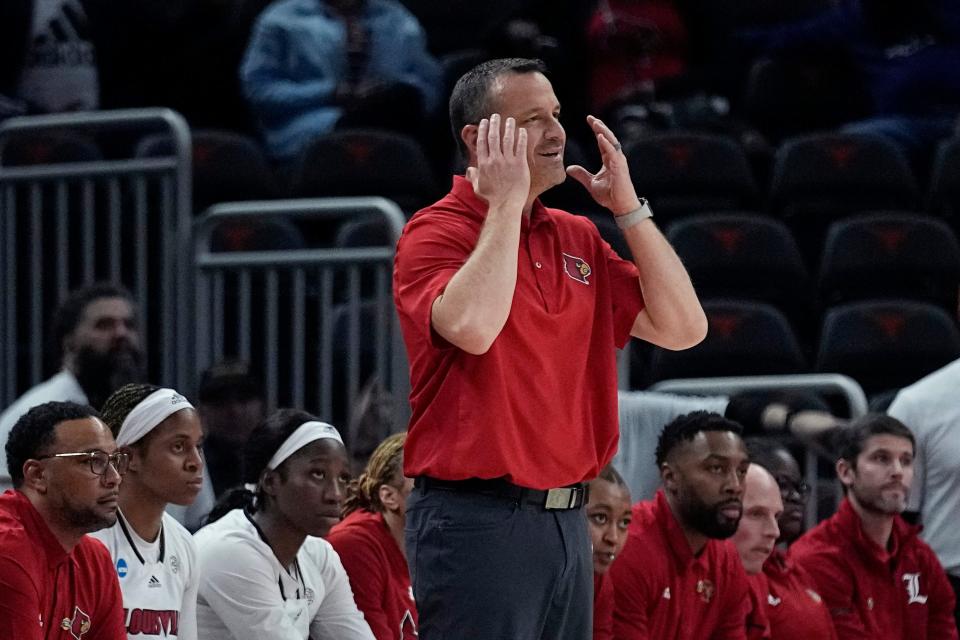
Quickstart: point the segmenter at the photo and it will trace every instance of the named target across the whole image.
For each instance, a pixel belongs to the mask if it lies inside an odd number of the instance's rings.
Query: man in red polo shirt
[[[58,638],[82,640],[124,640],[126,636],[121,594],[116,571],[107,549],[98,541],[84,534],[113,525],[117,517],[119,484],[128,464],[126,454],[118,454],[112,434],[93,409],[73,403],[51,402],[32,408],[15,423],[5,447],[10,475],[15,487],[0,497],[0,640],[36,640]]]
[[[958,636],[954,616],[954,594],[943,569],[930,547],[917,536],[919,530],[901,519],[913,477],[914,438],[910,430],[896,419],[883,415],[867,415],[855,421],[839,433],[837,473],[847,495],[837,513],[808,532],[790,547],[788,556],[811,575],[833,618],[840,640],[956,640]]]
[[[675,640],[746,640],[747,616],[751,608],[747,578],[734,545],[723,541],[735,534],[742,511],[743,482],[749,464],[739,425],[716,414],[700,411],[680,416],[662,430],[655,454],[663,485],[653,500],[635,504],[626,547],[609,571],[615,591],[614,636],[617,640],[653,640],[664,638]]]
[[[592,566],[582,503],[584,482],[596,476],[612,457],[617,444],[617,416],[615,347],[623,347],[632,335],[674,350],[695,345],[705,336],[706,320],[684,268],[650,218],[650,208],[636,195],[619,142],[601,121],[588,117],[603,163],[596,175],[579,166],[563,167],[564,132],[559,120],[560,106],[540,62],[510,58],[483,63],[460,78],[450,98],[451,125],[469,165],[465,177],[455,176],[450,194],[411,218],[398,244],[394,276],[394,295],[410,363],[412,416],[405,451],[405,475],[418,478],[408,506],[406,543],[422,638],[589,638]],[[634,256],[634,263],[618,258],[587,219],[544,207],[537,197],[570,174],[616,217]]]

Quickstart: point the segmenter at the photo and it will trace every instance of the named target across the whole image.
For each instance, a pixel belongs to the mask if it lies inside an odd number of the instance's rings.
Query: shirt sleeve
[[[476,241],[471,244],[465,240],[463,231],[440,219],[434,220],[432,214],[412,220],[407,226],[397,248],[395,263],[395,293],[398,312],[412,320],[412,324],[425,334],[435,348],[452,348],[451,344],[438,335],[432,328],[431,316],[433,303],[442,294],[450,280],[465,263],[475,247]]]
[[[614,331],[615,344],[619,348],[623,348],[630,338],[630,333],[637,316],[643,309],[645,305],[640,285],[640,274],[635,264],[622,258],[613,250],[609,244],[601,239],[602,247],[605,256],[610,281],[613,307]]]
[[[268,560],[255,550],[241,545],[220,545],[205,546],[198,593],[223,623],[235,640],[303,640],[302,634],[294,625],[285,611],[284,604],[278,585],[278,577]]]
[[[22,564],[14,558],[1,556],[0,563],[0,613],[4,622],[0,627],[0,640],[41,640],[43,629],[40,625],[39,615],[41,611],[40,598],[37,587]]]
[[[955,615],[955,593],[940,563],[931,549],[926,548],[926,554],[927,573],[930,577],[930,590],[928,602],[929,612],[927,632],[927,637],[948,640],[958,640],[958,632]]]
[[[600,580],[600,593],[596,595],[594,601],[593,640],[613,640],[613,619],[614,597],[613,583],[609,577]]]
[[[191,573],[185,588],[180,609],[177,640],[198,640],[197,621],[197,599],[200,575],[196,547],[192,539],[188,539],[188,552]]]
[[[791,553],[790,558],[807,572],[814,582],[817,589],[833,620],[837,635],[845,640],[871,640],[854,599],[856,591],[852,576],[839,559],[833,556],[815,552],[810,553]]]
[[[647,613],[651,597],[650,576],[643,568],[643,550],[638,547],[638,540],[629,537],[619,559],[613,563],[609,571],[609,576],[613,583],[614,591],[613,637],[618,640],[651,640]]]
[[[325,548],[325,557],[321,561],[323,580],[326,592],[318,610],[310,626],[311,640],[375,640],[369,626],[356,605],[347,575],[338,555],[326,541],[320,541]],[[322,548],[318,545],[318,552]]]
[[[395,631],[401,621],[391,621],[383,606],[384,598],[389,596],[385,593],[389,586],[388,573],[389,569],[379,556],[376,550],[365,539],[349,536],[339,536],[327,539],[334,547],[347,573],[357,607],[361,612],[377,640],[394,640],[396,636]]]

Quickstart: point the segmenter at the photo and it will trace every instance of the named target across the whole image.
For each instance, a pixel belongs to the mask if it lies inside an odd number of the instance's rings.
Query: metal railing
[[[650,391],[690,395],[730,395],[737,392],[752,390],[801,390],[816,393],[839,393],[846,400],[851,418],[856,418],[868,412],[868,403],[864,391],[856,381],[847,376],[839,374],[795,374],[782,375],[728,377],[664,380],[651,386]],[[817,523],[816,507],[818,503],[819,493],[818,489],[819,481],[817,454],[809,447],[805,447],[804,473],[806,482],[810,488],[810,502],[815,508],[805,510],[805,526],[809,529]]]
[[[407,363],[392,298],[391,282],[395,245],[406,219],[395,203],[379,197],[284,200],[225,204],[212,206],[195,224],[194,259],[196,294],[196,336],[192,365],[195,373],[227,357],[250,361],[264,383],[266,407],[291,406],[304,408],[346,427],[364,381],[374,374],[405,408],[409,389]],[[297,223],[352,219],[373,213],[389,230],[390,246],[217,252],[211,249],[216,227],[227,222],[249,220],[261,224],[277,219]],[[347,433],[348,445],[356,434]]]
[[[152,347],[147,351],[152,379],[165,384],[181,383],[190,363],[187,340],[177,339],[188,334],[192,303],[189,260],[191,211],[191,138],[186,121],[170,109],[153,108],[20,117],[0,123],[0,335],[0,407],[8,405],[20,393],[44,377],[44,342],[52,312],[69,291],[102,279],[125,284],[139,304],[143,343]],[[117,136],[162,132],[173,139],[172,152],[167,157],[110,159],[88,158],[52,164],[10,164],[7,152],[12,141],[27,142],[60,132]]]

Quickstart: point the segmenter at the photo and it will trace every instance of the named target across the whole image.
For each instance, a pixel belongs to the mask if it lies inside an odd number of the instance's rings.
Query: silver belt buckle
[[[563,510],[572,508],[576,500],[576,488],[555,488],[547,491],[547,494],[544,508],[550,510]]]

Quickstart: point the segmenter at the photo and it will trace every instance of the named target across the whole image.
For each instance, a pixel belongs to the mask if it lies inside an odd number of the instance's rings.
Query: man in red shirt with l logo
[[[866,415],[839,432],[837,473],[847,493],[837,513],[808,532],[790,547],[789,557],[812,576],[834,620],[840,640],[956,640],[958,636],[954,616],[955,596],[944,571],[931,548],[918,537],[919,528],[910,525],[901,518],[913,478],[914,438],[909,429],[896,419],[883,415]]]
[[[618,140],[599,119],[588,117],[603,163],[596,175],[579,166],[563,167],[565,133],[560,121],[560,105],[539,61],[510,59],[485,62],[460,78],[449,100],[452,128],[468,167],[465,176],[455,176],[450,194],[411,218],[397,246],[393,291],[410,362],[412,415],[405,450],[405,475],[417,478],[407,509],[406,545],[422,640],[484,638],[587,640],[591,635],[592,561],[584,514],[585,482],[597,476],[615,453],[618,436],[615,350],[634,336],[667,348],[683,350],[703,340],[706,319],[683,266],[652,220],[649,205],[637,196]],[[543,206],[538,197],[569,175],[584,185],[595,200],[611,211],[631,250],[633,262],[616,255],[587,218]]]

